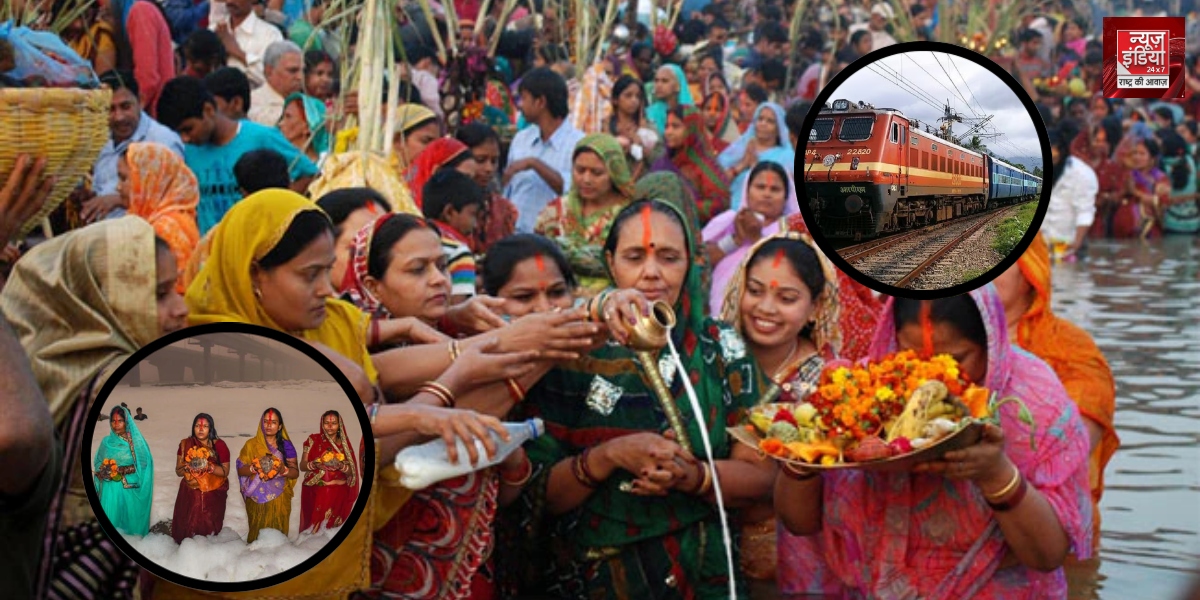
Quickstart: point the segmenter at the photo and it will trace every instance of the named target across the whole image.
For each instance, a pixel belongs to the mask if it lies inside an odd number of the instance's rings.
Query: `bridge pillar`
[[[213,343],[201,338],[198,343],[203,347],[202,381],[204,385],[211,385],[212,381],[211,352],[212,344]]]
[[[139,363],[134,365],[127,375],[127,380],[131,387],[141,387],[141,383],[140,372],[141,364]]]

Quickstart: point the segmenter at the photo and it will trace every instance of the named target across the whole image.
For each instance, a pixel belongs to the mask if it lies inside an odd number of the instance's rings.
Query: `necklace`
[[[799,347],[799,339],[795,339],[789,352],[771,377],[772,381],[778,385],[782,385],[780,378],[787,369]]]

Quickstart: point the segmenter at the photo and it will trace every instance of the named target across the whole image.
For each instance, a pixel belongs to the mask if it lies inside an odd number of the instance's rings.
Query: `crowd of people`
[[[991,55],[1027,87],[1053,136],[1053,192],[1042,235],[996,283],[962,296],[925,302],[878,296],[835,268],[811,240],[799,211],[795,154],[811,102],[834,74],[873,49],[913,39],[938,39],[954,27],[937,1],[812,6],[790,31],[791,2],[684,2],[684,17],[623,15],[601,52],[576,65],[578,16],[548,0],[517,8],[460,0],[423,18],[415,6],[399,17],[403,79],[390,88],[390,151],[383,161],[353,152],[361,97],[340,74],[354,61],[354,40],[323,19],[324,3],[110,0],[60,32],[112,91],[109,137],[86,185],[43,178],[44,160],[23,156],[0,194],[0,241],[13,238],[55,185],[75,190],[51,220],[54,236],[7,246],[0,303],[0,395],[9,418],[0,422],[5,477],[0,478],[1,532],[17,551],[0,563],[4,580],[37,597],[188,597],[197,593],[137,571],[98,529],[79,477],[81,421],[104,382],[122,361],[159,336],[191,325],[234,321],[285,331],[315,346],[346,375],[371,418],[377,472],[340,473],[374,481],[367,509],[336,551],[305,575],[260,592],[273,597],[436,598],[726,598],[767,598],[826,593],[831,597],[1042,598],[1066,594],[1063,566],[1096,555],[1104,467],[1117,447],[1113,375],[1088,334],[1053,313],[1050,298],[1053,260],[1083,257],[1088,238],[1196,233],[1196,119],[1200,114],[1200,65],[1189,59],[1184,102],[1111,101],[1100,93],[1099,25],[1066,0],[1041,5],[1008,33],[1013,51]],[[1006,410],[978,443],[916,473],[816,472],[778,467],[724,432],[761,402],[804,400],[832,361],[876,359],[900,348],[951,354],[972,380],[1023,399],[1039,425],[1033,433]],[[391,461],[399,449],[430,438],[481,440],[490,453],[504,418],[543,418],[548,433],[493,467],[416,492],[400,487]],[[630,326],[657,301],[673,307],[680,366],[659,365],[682,414],[672,419],[628,343]],[[305,469],[267,431],[283,418],[269,410],[237,468],[269,451],[286,459],[285,496]],[[213,443],[213,475],[230,472],[209,418],[202,437],[198,418],[179,452]],[[730,511],[735,543],[726,550],[716,495]],[[445,56],[439,41],[460,34],[461,54]],[[698,395],[700,414],[687,410],[685,377]],[[263,528],[279,515],[261,507]]]

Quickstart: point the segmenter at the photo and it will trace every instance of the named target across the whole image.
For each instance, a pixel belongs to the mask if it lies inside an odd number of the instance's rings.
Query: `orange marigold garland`
[[[119,468],[115,460],[110,458],[102,459],[102,470],[107,470],[109,473],[109,479],[113,481],[119,481],[122,477],[119,472]]]

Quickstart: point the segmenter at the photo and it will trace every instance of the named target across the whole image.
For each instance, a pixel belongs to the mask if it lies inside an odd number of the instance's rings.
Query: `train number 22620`
[[[872,153],[870,148],[849,148],[846,152],[847,155],[863,155]]]

